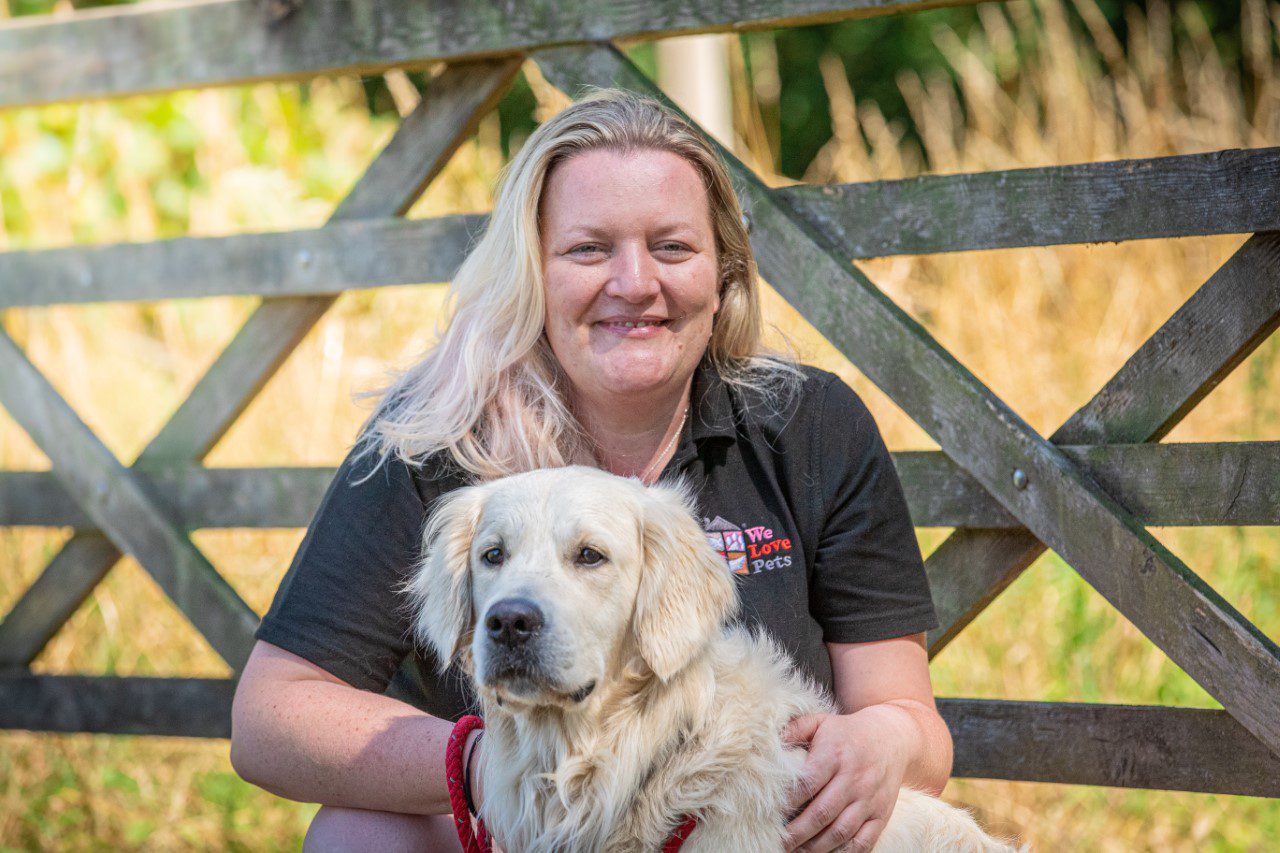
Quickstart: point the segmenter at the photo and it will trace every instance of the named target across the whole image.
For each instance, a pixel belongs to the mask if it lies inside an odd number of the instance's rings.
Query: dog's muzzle
[[[484,619],[485,630],[490,640],[499,646],[514,650],[526,647],[535,639],[545,622],[543,613],[536,603],[526,598],[513,597],[500,600],[490,607]]]
[[[488,647],[481,680],[491,687],[499,685],[516,695],[529,695],[547,691],[572,705],[581,702],[594,691],[597,683],[593,680],[583,686],[567,687],[551,674],[549,667],[545,614],[537,603],[525,597],[510,597],[499,600],[490,606],[482,622]]]
[[[521,597],[508,597],[493,603],[485,614],[482,625],[488,648],[485,656],[487,660],[482,680],[492,685],[501,683],[520,694],[541,688],[550,680],[542,648],[544,636],[545,616],[541,608],[530,599]]]

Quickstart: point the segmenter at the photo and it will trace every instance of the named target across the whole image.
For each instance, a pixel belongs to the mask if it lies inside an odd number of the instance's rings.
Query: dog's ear
[[[407,585],[413,608],[413,631],[417,640],[435,650],[443,672],[470,644],[474,626],[470,564],[470,549],[483,505],[483,492],[479,486],[461,488],[441,498],[425,526],[423,537],[423,555]]]
[[[644,504],[643,543],[644,556],[633,625],[641,656],[658,677],[664,682],[687,665],[697,652],[712,640],[723,623],[737,608],[737,597],[734,582],[722,557],[712,549],[690,506],[690,501],[681,489],[664,486],[647,488]]]

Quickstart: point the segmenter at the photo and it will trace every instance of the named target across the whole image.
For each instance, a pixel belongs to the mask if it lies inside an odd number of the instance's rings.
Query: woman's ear
[[[413,632],[417,640],[435,650],[442,672],[469,648],[474,626],[470,564],[470,548],[483,506],[483,491],[477,485],[456,490],[440,500],[425,527],[423,537],[423,555],[407,585],[414,611]]]
[[[724,622],[737,608],[736,588],[725,561],[711,546],[681,490],[665,486],[648,487],[643,507],[643,559],[633,629],[642,658],[664,683],[685,667],[715,636]]]

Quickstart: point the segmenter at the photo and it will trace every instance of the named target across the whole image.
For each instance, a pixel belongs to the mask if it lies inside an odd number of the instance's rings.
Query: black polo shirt
[[[692,481],[707,537],[735,573],[742,604],[741,620],[766,628],[802,668],[821,684],[831,687],[831,665],[824,642],[856,643],[915,634],[938,625],[911,520],[893,464],[869,411],[852,390],[834,374],[808,367],[798,393],[784,405],[727,384],[705,362],[695,373],[691,397],[692,411],[664,478],[680,476]],[[455,719],[473,705],[460,672],[439,676],[432,652],[412,644],[406,599],[396,591],[417,559],[425,520],[439,496],[467,482],[453,465],[410,466],[392,456],[359,485],[378,460],[371,453],[357,462],[349,454],[332,481],[256,636],[307,659],[358,688],[393,694],[435,715]]]

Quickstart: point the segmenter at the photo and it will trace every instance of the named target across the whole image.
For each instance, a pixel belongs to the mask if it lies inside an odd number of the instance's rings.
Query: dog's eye
[[[606,559],[605,555],[593,548],[584,545],[578,552],[576,556],[576,562],[580,565],[591,567],[597,566],[603,563]]]
[[[493,547],[482,553],[482,560],[487,564],[493,566],[498,566],[502,564],[505,556],[501,548],[497,547]]]

